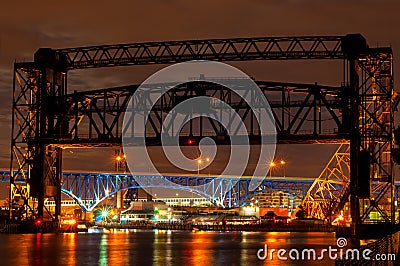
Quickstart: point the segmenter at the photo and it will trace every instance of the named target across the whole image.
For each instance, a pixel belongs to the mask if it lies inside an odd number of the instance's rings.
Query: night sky
[[[400,36],[398,29],[400,22],[400,2],[395,0],[365,1],[350,0],[320,1],[283,0],[221,1],[206,0],[202,1],[164,0],[150,1],[80,1],[76,0],[64,1],[26,1],[3,1],[0,10],[0,164],[0,168],[8,168],[10,158],[11,106],[12,100],[12,71],[14,61],[32,61],[34,52],[41,47],[61,48],[92,45],[189,39],[319,35],[344,35],[348,33],[360,33],[365,36],[370,46],[392,46],[395,58],[395,81],[398,76],[400,49]],[[342,79],[340,66],[342,62],[322,61],[313,61],[265,62],[237,62],[232,64],[258,80],[315,83],[339,86]],[[138,66],[69,72],[69,91],[78,90],[85,90],[140,83],[151,74],[164,66]],[[278,155],[288,161],[287,174],[294,176],[315,176],[321,171],[334,149],[334,145],[292,145],[278,147]],[[72,169],[112,171],[114,166],[112,161],[113,151],[97,149],[95,153],[91,150],[65,152],[64,169]]]

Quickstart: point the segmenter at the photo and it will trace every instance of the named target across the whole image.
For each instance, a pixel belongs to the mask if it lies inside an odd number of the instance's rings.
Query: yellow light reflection
[[[215,265],[214,256],[210,256],[210,251],[211,253],[215,248],[216,242],[215,244],[214,234],[201,231],[198,232],[194,233],[193,232],[191,241],[188,243],[189,247],[188,249],[189,253],[185,258],[186,259],[183,264],[196,265]]]
[[[67,247],[66,250],[69,252],[65,252],[64,258],[67,262],[68,265],[75,266],[76,264],[76,240],[77,234],[75,233],[64,233],[63,236],[63,241]]]
[[[113,234],[108,236],[107,248],[109,249],[107,250],[108,256],[108,265],[128,265],[129,263],[129,254],[128,256],[129,252],[127,254],[127,249],[125,245],[129,245],[129,235],[124,234],[123,232],[115,229]],[[122,238],[128,239],[128,241],[122,241]]]

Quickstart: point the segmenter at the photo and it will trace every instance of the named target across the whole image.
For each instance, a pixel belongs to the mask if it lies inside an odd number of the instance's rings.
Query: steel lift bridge
[[[70,71],[92,68],[155,64],[169,64],[191,60],[239,61],[263,60],[341,60],[343,64],[343,83],[338,87],[330,87],[313,84],[298,84],[257,82],[271,105],[276,125],[278,143],[334,143],[348,145],[345,151],[349,165],[349,174],[338,178],[331,175],[321,176],[310,195],[314,210],[330,205],[330,209],[339,208],[349,197],[354,233],[361,224],[368,223],[368,216],[373,211],[379,212],[386,223],[394,223],[394,211],[393,162],[391,154],[393,146],[394,111],[397,100],[393,86],[393,57],[391,48],[370,48],[362,34],[352,34],[343,36],[276,37],[196,40],[94,46],[62,49],[41,48],[35,53],[33,62],[15,63],[14,70],[12,137],[11,150],[10,207],[12,217],[43,216],[47,211],[43,205],[46,198],[56,201],[55,213],[49,213],[56,222],[60,213],[62,165],[62,148],[67,147],[91,147],[121,145],[122,118],[130,98],[137,86],[128,86],[73,93],[67,86],[67,76]],[[151,111],[146,138],[148,145],[159,145],[163,114],[184,98],[200,95],[215,97],[233,107],[246,122],[249,139],[252,144],[260,143],[257,127],[253,122],[254,116],[246,102],[233,96],[229,90],[221,86],[188,83],[178,87],[164,95]],[[218,145],[227,144],[226,131],[215,120],[204,118],[188,123],[191,130],[190,136],[195,144],[204,136],[212,137]],[[336,181],[322,182],[326,178],[340,179],[342,185],[334,185]],[[328,168],[333,172],[339,169],[340,165],[333,162]],[[187,145],[187,136],[180,136],[181,144]],[[23,177],[23,184],[16,182],[18,175]]]

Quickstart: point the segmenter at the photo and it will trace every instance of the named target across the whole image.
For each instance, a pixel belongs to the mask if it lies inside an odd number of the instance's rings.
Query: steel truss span
[[[308,37],[278,37],[256,38],[216,39],[140,43],[84,47],[53,50],[54,55],[59,61],[58,66],[69,70],[88,68],[133,65],[158,64],[169,64],[192,60],[242,61],[255,60],[276,60],[299,59],[343,59],[344,55],[341,49],[342,36],[312,36]]]
[[[344,128],[343,113],[340,109],[340,100],[342,87],[331,87],[314,84],[303,84],[268,82],[257,82],[269,102],[273,115],[278,133],[278,142],[283,143],[337,143],[345,141],[348,137]],[[54,130],[54,135],[48,135],[45,141],[65,147],[74,146],[88,147],[120,144],[123,132],[128,132],[132,124],[128,123],[122,129],[122,122],[125,113],[134,108],[138,110],[140,106],[128,106],[129,100],[139,85],[128,86],[69,94],[64,97],[56,97],[60,102],[55,109],[59,110],[55,115],[60,119],[56,122],[65,126],[65,131],[61,132]],[[255,115],[248,104],[227,88],[217,84],[196,82],[181,85],[167,92],[157,101],[149,114],[146,133],[146,145],[161,145],[161,130],[172,126],[164,123],[165,113],[170,111],[181,99],[199,96],[208,96],[213,99],[218,99],[232,106],[246,124],[248,133],[239,132],[239,128],[228,128],[232,135],[250,135],[251,144],[259,144],[261,139]],[[212,118],[213,113],[223,111],[219,106],[214,106],[210,100],[208,113],[211,117],[193,119],[183,128],[180,134],[180,145],[192,145],[198,143],[202,137],[212,137],[217,144],[228,144],[229,137],[225,128]],[[149,86],[155,94],[160,92],[167,84],[156,84]],[[247,81],[243,80],[241,86],[237,89],[250,93]],[[142,102],[152,104],[150,93],[143,96]],[[231,81],[237,87],[240,82],[236,79]],[[251,101],[258,102],[253,97]],[[191,143],[187,144],[190,137]]]
[[[148,64],[167,64],[192,60],[209,60],[226,61],[320,59],[344,61],[344,74],[343,86],[336,88],[285,84],[259,83],[272,107],[280,142],[308,143],[312,142],[335,143],[349,142],[350,172],[349,183],[354,236],[359,226],[367,221],[371,212],[378,212],[386,223],[394,223],[394,207],[393,164],[392,160],[394,111],[397,103],[393,86],[393,57],[391,48],[370,48],[362,34],[351,34],[344,36],[283,37],[202,40],[111,45],[61,49],[40,48],[35,55],[34,62],[14,64],[13,123],[11,149],[11,184],[10,189],[11,211],[20,203],[24,205],[17,214],[26,217],[28,211],[40,217],[47,211],[43,203],[46,198],[56,201],[56,214],[49,213],[56,221],[59,214],[62,167],[62,146],[97,146],[119,144],[121,133],[121,115],[135,86],[116,88],[79,93],[67,93],[67,72],[77,69]],[[160,131],[160,113],[171,108],[179,97],[188,98],[196,95],[196,89],[183,86],[163,98],[165,104],[154,107],[150,126],[153,136],[147,136],[150,144],[157,145],[157,136]],[[227,90],[208,87],[207,93],[227,102],[241,112],[242,118],[250,122],[247,135],[257,143],[257,127],[251,125],[252,115],[244,104],[234,99]],[[221,126],[211,120],[207,122],[211,130],[210,136],[221,136]],[[191,132],[199,138],[206,135],[205,131]],[[29,204],[29,198],[34,198],[39,203],[35,207]],[[24,186],[16,182],[16,178],[22,176],[25,181]],[[366,161],[369,169],[361,167]],[[307,135],[304,130],[310,130]]]

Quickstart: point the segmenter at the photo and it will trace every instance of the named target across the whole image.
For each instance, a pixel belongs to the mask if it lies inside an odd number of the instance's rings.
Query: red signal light
[[[35,221],[35,224],[40,225],[42,221],[39,219]]]
[[[193,144],[193,140],[189,139],[188,142],[189,145],[192,145]]]

